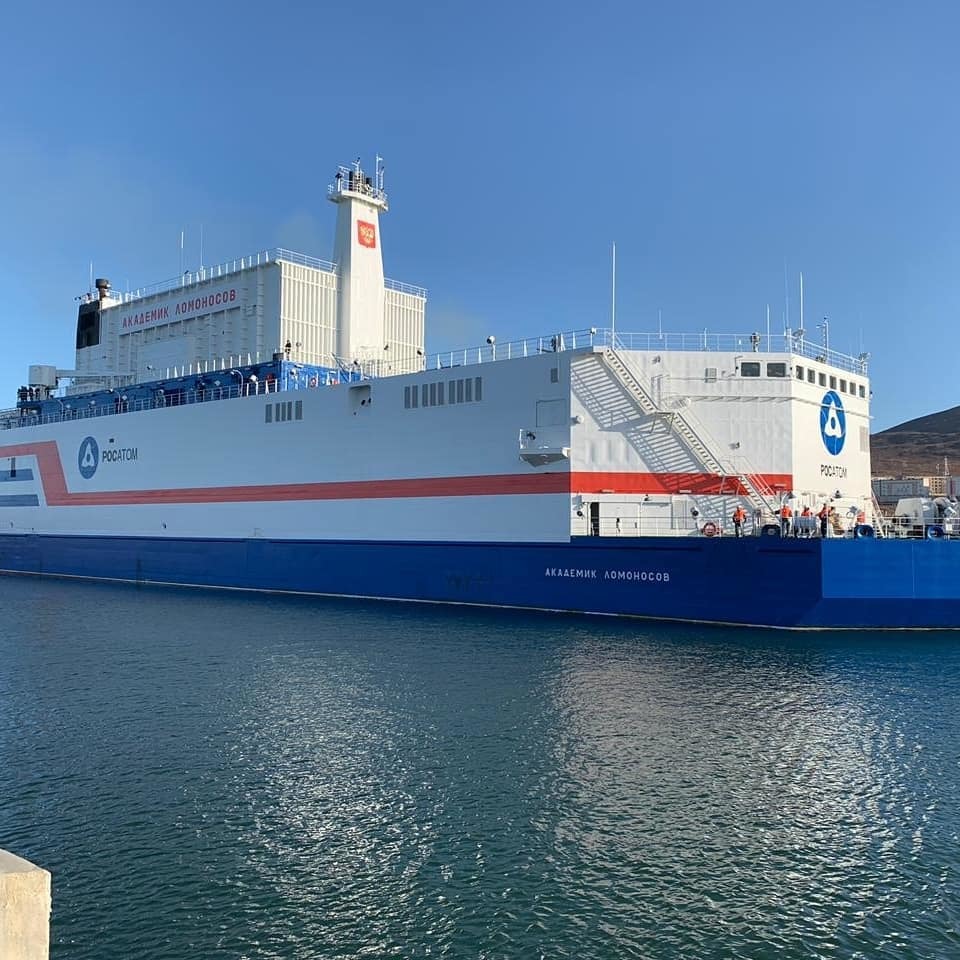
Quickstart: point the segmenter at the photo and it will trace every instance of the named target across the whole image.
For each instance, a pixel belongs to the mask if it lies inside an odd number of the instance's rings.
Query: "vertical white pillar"
[[[373,178],[367,178],[356,163],[353,169],[341,168],[330,197],[338,206],[334,253],[339,281],[337,316],[337,354],[343,362],[382,360],[385,342],[384,305],[384,280],[379,219],[380,212],[388,209],[386,195],[382,189],[379,168]]]

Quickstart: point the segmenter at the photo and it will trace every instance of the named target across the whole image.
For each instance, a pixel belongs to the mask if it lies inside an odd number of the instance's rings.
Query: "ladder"
[[[874,525],[881,537],[888,537],[892,536],[892,525],[888,519],[883,513],[875,492],[871,489],[871,499]]]
[[[645,413],[662,416],[664,412],[658,406],[632,370],[613,348],[607,346],[602,353],[603,360]],[[719,459],[680,412],[671,414],[671,421],[676,431],[699,462],[710,472],[722,478],[730,475]],[[742,487],[746,490],[747,498],[753,507],[761,511],[771,510],[770,500],[777,499],[777,492],[756,475],[741,473],[735,475]]]

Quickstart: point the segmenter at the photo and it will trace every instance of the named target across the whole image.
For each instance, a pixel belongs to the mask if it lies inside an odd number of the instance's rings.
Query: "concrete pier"
[[[49,872],[11,853],[0,849],[0,957],[4,960],[49,960],[49,928],[51,908],[51,876]]]

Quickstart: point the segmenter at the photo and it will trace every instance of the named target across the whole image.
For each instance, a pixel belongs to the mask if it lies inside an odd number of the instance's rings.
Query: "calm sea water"
[[[405,606],[275,598],[0,578],[0,844],[52,870],[54,958],[288,958],[947,957],[960,955],[960,637],[947,635],[789,635]]]

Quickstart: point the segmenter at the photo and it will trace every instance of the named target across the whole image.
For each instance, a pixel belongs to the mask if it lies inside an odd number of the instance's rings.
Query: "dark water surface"
[[[795,635],[404,606],[275,598],[0,578],[0,845],[51,869],[54,882],[53,957],[98,960],[137,958],[514,957],[520,958],[831,957],[960,957],[960,635]]]

